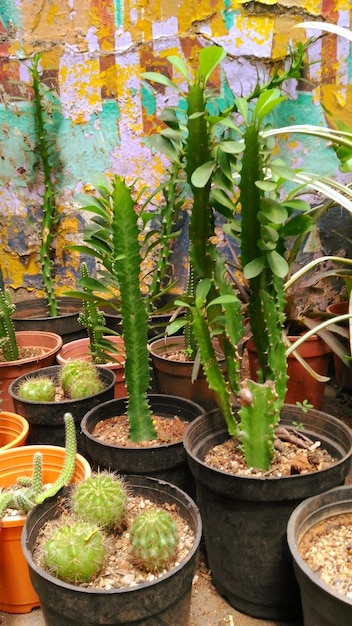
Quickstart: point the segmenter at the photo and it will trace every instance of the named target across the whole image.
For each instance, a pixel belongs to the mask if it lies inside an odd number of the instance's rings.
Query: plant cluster
[[[60,369],[59,378],[59,382],[65,394],[72,399],[84,398],[102,391],[104,387],[103,382],[100,380],[98,372],[94,364],[84,360],[77,359],[70,360]],[[23,400],[37,402],[49,402],[54,401],[56,393],[56,386],[54,380],[48,376],[39,376],[35,378],[27,379],[22,381],[17,391],[19,397]]]
[[[86,583],[94,579],[100,572],[104,564],[105,552],[104,542],[108,533],[118,534],[125,528],[128,493],[123,482],[118,476],[105,472],[94,475],[74,486],[70,507],[74,519],[54,530],[43,546],[45,567],[53,575],[69,583]],[[134,558],[140,568],[156,573],[169,565],[174,558],[177,546],[177,536],[176,525],[172,515],[160,507],[155,507],[138,514],[129,526],[129,535]]]
[[[40,452],[34,454],[32,476],[19,476],[17,479],[17,485],[10,489],[3,489],[0,495],[0,519],[9,508],[26,513],[37,505],[43,502],[48,498],[53,496],[65,485],[69,483],[73,475],[75,467],[77,450],[75,429],[73,417],[69,412],[64,415],[65,429],[65,458],[62,470],[53,484],[49,485],[43,485],[43,478],[42,455]]]

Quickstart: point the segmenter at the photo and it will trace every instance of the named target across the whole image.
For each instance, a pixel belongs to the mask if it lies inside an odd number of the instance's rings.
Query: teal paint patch
[[[57,149],[60,163],[60,171],[55,172],[58,179],[58,189],[65,188],[74,189],[79,181],[88,182],[94,172],[111,170],[111,162],[110,155],[120,142],[117,122],[120,116],[119,110],[116,102],[112,100],[106,100],[99,116],[95,116],[86,124],[72,124],[71,120],[65,119],[61,115],[55,116],[55,123],[51,132],[55,135],[55,145]],[[18,103],[16,109],[0,107],[0,138],[1,152],[4,157],[0,173],[0,186],[11,185],[12,189],[27,186],[29,182],[35,183],[37,176],[35,168],[36,155],[28,147],[28,143],[34,135],[33,114],[32,104],[27,103]]]
[[[141,92],[141,99],[142,107],[145,109],[148,116],[152,116],[156,111],[156,99],[153,93],[151,88],[147,85],[142,85]]]
[[[21,23],[21,18],[20,13],[16,5],[14,0],[1,0],[0,5],[0,18],[4,25],[7,30],[12,24],[19,27]]]
[[[114,0],[114,4],[115,22],[117,28],[121,27],[123,24],[123,0]]]

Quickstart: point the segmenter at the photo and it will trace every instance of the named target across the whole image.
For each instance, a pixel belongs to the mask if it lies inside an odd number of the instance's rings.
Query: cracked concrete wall
[[[165,164],[151,155],[141,139],[157,127],[156,114],[166,101],[171,102],[174,96],[161,88],[155,92],[139,78],[142,71],[173,71],[166,58],[170,54],[179,54],[193,63],[201,47],[212,42],[222,45],[228,54],[224,67],[226,80],[237,93],[247,93],[256,82],[257,76],[267,77],[272,60],[286,56],[290,39],[304,39],[312,33],[291,30],[301,20],[322,19],[350,28],[352,11],[349,0],[265,0],[244,2],[235,0],[97,0],[0,0],[0,209],[1,213],[0,252],[5,282],[20,294],[22,287],[42,295],[37,253],[38,234],[35,227],[41,220],[42,179],[33,151],[33,111],[29,72],[29,61],[34,52],[42,52],[41,70],[43,76],[57,91],[61,112],[53,117],[53,128],[60,164],[56,177],[61,233],[55,241],[58,293],[75,283],[79,268],[79,259],[64,248],[67,242],[76,241],[82,229],[82,217],[75,204],[75,194],[85,189],[96,172],[118,173],[132,179],[139,175],[149,186],[159,181]],[[310,87],[290,84],[292,99],[281,108],[277,123],[299,122],[325,123],[325,109],[331,112],[331,119],[338,119],[352,126],[352,63],[349,44],[331,35],[317,42],[310,50]],[[316,141],[287,143],[285,150],[295,151],[295,165],[305,164],[319,172],[335,173],[337,165],[333,153],[319,148]],[[226,81],[220,77],[226,100]]]

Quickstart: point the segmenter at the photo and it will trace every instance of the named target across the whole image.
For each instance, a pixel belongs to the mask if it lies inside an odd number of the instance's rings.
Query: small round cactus
[[[72,381],[69,392],[72,399],[83,398],[96,394],[103,390],[104,386],[101,380],[96,376],[95,378],[87,377],[80,377]]]
[[[104,472],[94,475],[76,485],[71,502],[73,511],[84,520],[89,521],[103,528],[116,532],[120,531],[124,525],[125,521],[127,493],[122,481],[118,479],[115,475],[107,472]]]
[[[54,382],[48,377],[44,376],[38,376],[38,377],[31,379],[24,380],[21,384],[18,390],[18,394],[21,399],[24,400],[36,402],[49,402],[54,400],[56,391]]]
[[[130,541],[134,551],[134,555],[139,565],[150,571],[159,570],[169,565],[176,553],[178,537],[175,520],[167,511],[159,508],[154,508],[143,512],[134,520],[130,530]]]
[[[95,365],[89,361],[75,359],[67,362],[63,367],[60,374],[60,380],[63,390],[74,399],[86,397],[99,392],[103,390],[104,386],[98,375]]]
[[[69,526],[63,526],[55,530],[53,534],[46,542],[44,546],[44,562],[47,569],[55,576],[66,582],[74,584],[88,582],[93,579],[100,573],[104,560],[105,555],[104,540],[104,535],[98,528],[90,524],[82,522],[77,522]]]

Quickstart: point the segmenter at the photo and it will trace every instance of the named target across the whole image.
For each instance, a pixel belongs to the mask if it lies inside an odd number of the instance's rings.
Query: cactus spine
[[[11,317],[16,308],[12,301],[10,293],[7,289],[0,289],[0,346],[3,356],[6,361],[13,361],[19,359],[19,354],[15,331]]]
[[[18,389],[18,395],[22,400],[38,402],[49,402],[55,400],[55,385],[53,381],[48,377],[44,376],[40,376],[33,379],[24,380]]]

